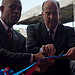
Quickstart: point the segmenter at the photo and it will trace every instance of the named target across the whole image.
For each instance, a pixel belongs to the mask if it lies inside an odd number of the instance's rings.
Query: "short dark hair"
[[[45,2],[43,2],[42,7],[42,11],[44,11],[43,7],[44,7]]]

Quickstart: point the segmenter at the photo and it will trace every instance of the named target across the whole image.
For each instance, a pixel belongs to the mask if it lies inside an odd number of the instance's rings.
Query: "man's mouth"
[[[13,16],[12,19],[18,19],[18,16]]]
[[[50,24],[53,24],[53,22],[50,22]]]
[[[17,16],[12,16],[13,21],[14,20],[18,20],[20,18]]]

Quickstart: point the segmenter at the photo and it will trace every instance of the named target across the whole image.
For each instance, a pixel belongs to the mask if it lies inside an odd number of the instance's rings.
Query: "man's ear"
[[[61,10],[59,10],[59,17],[61,13]]]
[[[4,11],[4,6],[0,6],[0,9],[3,14]]]
[[[44,13],[43,12],[41,13],[43,18],[44,18]]]

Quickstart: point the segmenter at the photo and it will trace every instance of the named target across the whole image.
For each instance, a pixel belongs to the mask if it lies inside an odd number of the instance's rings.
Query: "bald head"
[[[19,0],[2,0],[2,6],[4,6],[8,4],[8,2],[13,1],[18,1],[21,5],[21,1]]]
[[[60,6],[59,2],[58,2],[54,0],[46,0],[42,5],[42,11],[44,11],[44,5],[48,2],[52,2],[56,5],[58,12],[60,10]]]
[[[2,6],[3,6],[8,3],[6,2],[9,0],[2,0]]]

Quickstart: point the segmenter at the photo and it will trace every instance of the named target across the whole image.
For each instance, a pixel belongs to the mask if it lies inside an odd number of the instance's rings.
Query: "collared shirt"
[[[52,33],[52,37],[54,41],[56,31],[58,26],[58,23],[56,27],[55,28],[54,30],[53,28],[54,33]],[[42,46],[39,51],[40,52],[42,52],[43,51]],[[49,32],[50,29],[46,26],[47,31]]]
[[[2,23],[6,31],[8,31],[8,29],[9,27],[3,22],[3,20],[0,18],[0,20]],[[13,29],[11,28],[11,30]],[[12,33],[11,33],[12,34]],[[12,36],[12,35],[11,35]]]
[[[3,25],[6,30],[7,31],[9,27],[5,24],[1,18],[0,17],[0,21],[1,21]]]
[[[58,23],[56,27],[55,28],[54,30],[53,28],[54,33],[52,33],[52,37],[54,41],[56,31],[58,26]],[[47,31],[49,32],[50,29],[46,26]]]

